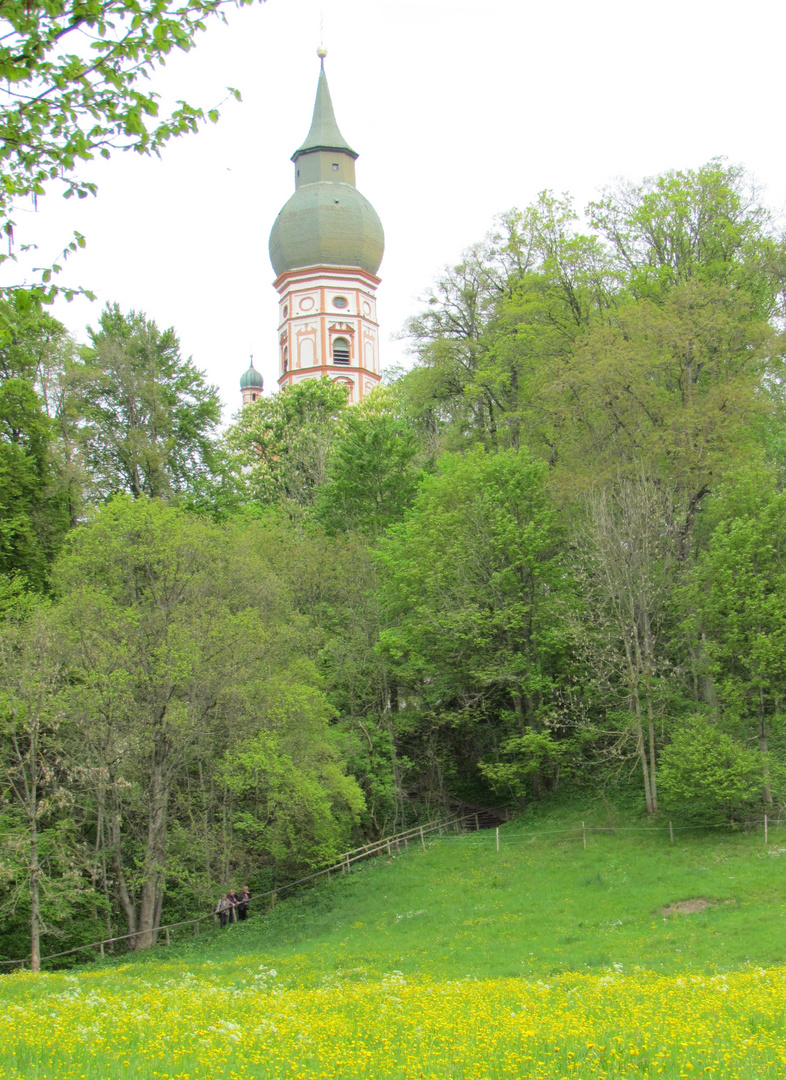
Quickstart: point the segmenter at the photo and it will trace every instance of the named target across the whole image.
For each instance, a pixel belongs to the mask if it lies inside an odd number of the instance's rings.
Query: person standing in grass
[[[240,921],[244,921],[247,917],[250,899],[250,892],[248,886],[246,885],[242,887],[238,900],[237,916]]]
[[[233,888],[227,895],[230,907],[229,908],[229,921],[234,923],[237,919],[237,908],[239,904],[239,899]]]
[[[232,911],[232,904],[229,898],[229,894],[224,894],[219,901],[214,909],[214,913],[218,914],[220,927],[226,927]]]

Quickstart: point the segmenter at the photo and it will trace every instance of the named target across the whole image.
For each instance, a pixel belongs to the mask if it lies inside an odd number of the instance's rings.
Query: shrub
[[[658,783],[661,806],[683,819],[700,822],[731,822],[740,819],[760,801],[763,780],[761,755],[756,751],[748,749],[704,719],[697,716],[675,733],[670,743],[662,752]]]

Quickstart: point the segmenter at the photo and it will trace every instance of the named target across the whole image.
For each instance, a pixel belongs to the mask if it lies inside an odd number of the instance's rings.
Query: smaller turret
[[[253,361],[253,356],[251,356],[249,368],[245,371],[240,380],[240,386],[242,394],[242,402],[243,406],[255,401],[262,395],[264,383],[261,374],[254,368]]]

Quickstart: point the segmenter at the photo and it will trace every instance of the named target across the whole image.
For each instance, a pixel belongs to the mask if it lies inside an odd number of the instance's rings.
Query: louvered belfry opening
[[[348,366],[350,363],[350,348],[348,340],[340,337],[333,340],[333,364],[340,365]]]

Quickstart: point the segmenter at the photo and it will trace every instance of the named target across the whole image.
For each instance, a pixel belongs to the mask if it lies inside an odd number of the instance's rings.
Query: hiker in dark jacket
[[[237,912],[237,916],[240,921],[244,921],[247,917],[250,899],[251,899],[248,886],[243,886],[238,901]]]
[[[237,909],[240,902],[238,897],[234,890],[229,890],[231,891],[226,895],[229,902],[229,921],[233,922],[237,920]]]

